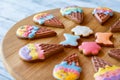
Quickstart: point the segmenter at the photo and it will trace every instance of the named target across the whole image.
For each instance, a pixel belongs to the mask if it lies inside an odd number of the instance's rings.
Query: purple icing
[[[119,75],[106,78],[102,79],[105,80],[120,80],[120,73]]]
[[[26,47],[28,46],[26,46],[22,47],[19,51],[19,53],[20,57],[26,60],[31,60],[32,58],[33,57],[29,56],[30,50]]]

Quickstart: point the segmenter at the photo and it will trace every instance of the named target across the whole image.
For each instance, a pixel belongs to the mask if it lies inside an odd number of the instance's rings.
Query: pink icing
[[[81,46],[79,46],[79,49],[84,51],[82,52],[86,55],[91,55],[89,54],[96,55],[97,55],[99,51],[100,49],[101,51],[101,47],[95,42],[83,42]]]
[[[41,59],[45,59],[44,53],[44,49],[43,51],[40,46],[38,45],[40,44],[36,44],[36,48],[38,53],[38,58]]]
[[[66,72],[70,72],[75,74],[79,76],[81,74],[79,72],[73,69],[66,68],[62,67],[57,67],[59,68],[55,68],[54,71],[56,72],[60,70],[64,70]]]

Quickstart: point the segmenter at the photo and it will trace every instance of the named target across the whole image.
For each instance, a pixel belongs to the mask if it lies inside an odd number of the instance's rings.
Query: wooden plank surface
[[[52,71],[54,66],[62,61],[64,57],[73,53],[77,53],[79,56],[81,66],[83,70],[82,71],[81,75],[80,80],[88,80],[88,77],[90,80],[94,80],[93,76],[94,72],[94,70],[91,61],[90,62],[91,57],[86,57],[81,54],[78,50],[77,48],[65,48],[65,51],[62,53],[56,54],[49,58],[43,62],[32,63],[28,63],[21,60],[18,55],[18,50],[23,46],[26,44],[31,42],[32,43],[36,42],[43,43],[59,43],[59,42],[64,40],[63,33],[73,33],[70,31],[74,26],[79,25],[61,16],[60,12],[59,14],[59,9],[55,9],[53,10],[45,11],[48,13],[52,13],[56,16],[62,21],[65,26],[65,29],[47,27],[57,32],[58,35],[55,37],[41,39],[31,40],[22,40],[17,38],[15,34],[15,32],[19,26],[27,24],[36,25],[32,20],[33,16],[33,15],[19,22],[12,27],[8,32],[4,38],[2,45],[2,54],[4,58],[4,62],[7,68],[12,75],[18,80],[41,80],[39,79],[46,80],[55,80],[52,75]],[[103,26],[100,25],[92,15],[91,13],[93,9],[91,8],[83,8],[84,10],[85,15],[84,18],[84,22],[80,25],[88,26],[96,32],[109,32],[109,28],[120,16],[120,14],[116,12],[115,12],[113,17],[106,22]],[[107,51],[112,48],[108,47],[102,47],[102,49],[99,55],[97,56],[101,57],[107,61],[112,63],[113,64],[120,66],[119,62],[116,60],[115,60],[108,56]],[[114,42],[115,48],[119,48],[120,46],[119,42],[120,38],[120,34],[119,33],[115,33],[113,36],[112,41]],[[95,40],[94,36],[89,36],[91,37],[81,39],[81,42],[86,41],[95,41]]]

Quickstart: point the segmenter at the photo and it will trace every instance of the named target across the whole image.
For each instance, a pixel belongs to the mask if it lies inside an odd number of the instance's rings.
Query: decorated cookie
[[[77,47],[78,45],[78,41],[80,38],[80,36],[71,35],[71,34],[64,33],[64,36],[66,40],[65,40],[59,43],[62,45],[66,47]]]
[[[95,8],[93,12],[93,14],[96,18],[101,24],[105,22],[112,16],[113,16],[113,11],[111,9],[103,7],[97,7],[99,8]]]
[[[98,32],[95,34],[96,40],[95,41],[99,44],[106,46],[113,46],[112,40],[111,42],[110,39],[111,38],[113,34],[108,32],[102,33],[103,32]]]
[[[35,43],[37,44],[30,43],[24,46],[19,50],[19,54],[20,58],[24,60],[25,61],[31,61],[40,60],[44,60],[50,56],[52,55],[60,52],[63,51],[63,46],[55,44],[41,44]]]
[[[92,62],[96,72],[94,75],[95,80],[120,80],[120,67],[113,65],[112,65],[109,63],[100,58],[96,57],[92,57]]]
[[[77,26],[70,31],[74,32],[75,35],[79,35],[80,36],[86,37],[92,34],[93,34],[93,29],[92,31],[89,27],[83,26]]]
[[[80,23],[82,23],[83,19],[83,10],[78,6],[67,6],[69,7],[61,8],[60,10],[61,14],[65,17],[79,24]]]
[[[24,26],[20,26],[17,30],[16,33],[17,37],[25,39],[29,39],[40,38],[54,36],[56,36],[58,34],[54,31],[53,31],[50,29],[45,28],[41,27],[40,28],[36,26],[28,25],[22,25]]]
[[[41,25],[49,26],[61,28],[64,28],[64,25],[57,19],[58,18],[54,16],[54,15],[46,13],[38,13],[40,14],[36,14],[33,18],[33,21],[38,24]]]
[[[120,32],[120,19],[114,23],[110,28],[110,31],[113,32]]]
[[[120,49],[111,49],[108,53],[110,57],[112,57],[120,61]]]
[[[79,51],[82,51],[84,55],[88,56],[91,55],[97,55],[101,49],[101,47],[95,42],[84,42],[78,47]]]
[[[55,66],[53,70],[53,74],[54,78],[56,78],[58,80],[78,80],[80,76],[81,68],[79,64],[79,60],[77,54],[74,54],[70,55],[64,59],[61,63]]]

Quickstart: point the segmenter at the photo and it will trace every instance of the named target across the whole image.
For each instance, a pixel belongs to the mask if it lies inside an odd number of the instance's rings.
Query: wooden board
[[[82,67],[82,71],[81,75],[80,80],[94,80],[93,76],[94,72],[94,70],[91,61],[91,57],[86,57],[79,52],[77,48],[65,48],[63,53],[56,54],[45,60],[44,62],[28,63],[21,60],[18,55],[18,50],[23,46],[30,42],[32,43],[36,42],[43,43],[58,43],[64,40],[63,32],[64,33],[70,33],[72,34],[71,30],[74,26],[79,25],[61,16],[60,12],[59,14],[59,9],[55,9],[53,10],[49,10],[44,12],[55,14],[54,15],[56,16],[62,21],[65,26],[65,29],[54,28],[48,27],[48,28],[52,29],[57,32],[58,35],[55,37],[46,38],[33,40],[22,40],[17,38],[15,33],[17,29],[19,26],[27,24],[36,25],[32,20],[32,19],[34,15],[31,16],[19,22],[12,27],[8,32],[4,38],[2,45],[2,49],[4,61],[6,67],[11,74],[18,80],[55,80],[52,75],[52,72],[55,65],[60,63],[66,56],[71,54],[74,53],[78,53],[80,61],[81,67]],[[93,9],[91,8],[83,8],[85,14],[84,17],[84,22],[80,25],[88,26],[96,32],[109,32],[109,28],[120,16],[120,14],[116,12],[114,12],[114,16],[110,19],[103,25],[101,26],[93,16],[91,13]],[[107,51],[112,48],[108,47],[102,47],[102,49],[98,56],[101,57],[107,61],[118,66],[120,66],[120,62],[108,56]],[[114,32],[113,37],[111,40],[114,42],[115,48],[119,48],[120,46],[120,33],[115,33]],[[81,38],[81,42],[86,41],[95,41],[94,35],[86,38]]]

